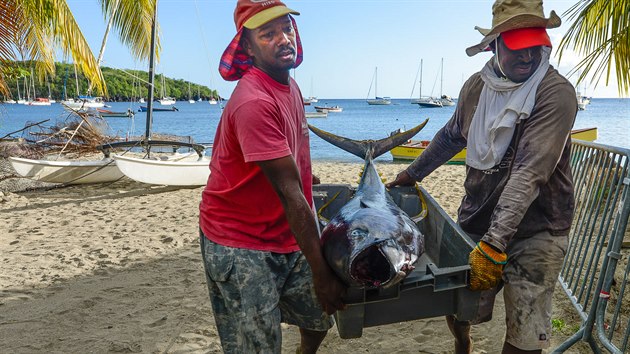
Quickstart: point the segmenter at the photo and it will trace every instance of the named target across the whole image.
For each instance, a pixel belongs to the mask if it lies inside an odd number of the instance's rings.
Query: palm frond
[[[155,0],[102,0],[102,5],[103,13],[106,19],[113,17],[113,27],[122,43],[130,48],[132,56],[136,59],[144,60],[149,58],[150,52],[151,24],[152,26],[153,11]],[[156,45],[156,57],[159,52],[159,42]]]
[[[558,55],[560,61],[566,50],[573,49],[580,55],[584,57],[570,73],[581,72],[577,84],[584,81],[588,75],[591,75],[591,81],[597,86],[605,73],[605,83],[608,84],[614,67],[618,84],[618,91],[622,94],[628,95],[630,91],[630,0],[592,0],[588,1],[581,1],[573,6],[563,14],[574,22],[560,42]]]
[[[4,11],[5,15],[0,15],[0,28],[6,17],[11,19],[12,27],[6,26],[7,30],[0,30],[0,57],[12,54],[22,60],[34,60],[38,74],[42,78],[46,75],[54,76],[54,68],[55,48],[60,48],[65,56],[71,55],[89,80],[102,92],[107,91],[102,74],[90,49],[65,1],[61,0],[3,0],[0,7],[0,11]],[[0,81],[4,81],[4,77],[0,77]]]
[[[17,32],[15,3],[10,1],[2,2],[0,2],[0,94],[1,94],[9,98],[10,94],[6,80],[8,74],[9,64],[16,59],[13,43]]]

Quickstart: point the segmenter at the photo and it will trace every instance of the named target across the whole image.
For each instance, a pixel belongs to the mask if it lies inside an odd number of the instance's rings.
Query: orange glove
[[[498,251],[481,240],[469,255],[469,264],[471,268],[470,275],[470,283],[469,288],[474,291],[481,290],[488,290],[498,285],[501,279],[503,268],[506,263],[508,257],[506,253]]]

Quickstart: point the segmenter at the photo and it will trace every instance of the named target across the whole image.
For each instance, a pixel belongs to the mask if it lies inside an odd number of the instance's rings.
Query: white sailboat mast
[[[378,97],[377,88],[378,77],[377,72],[377,67],[375,67],[375,97]]]

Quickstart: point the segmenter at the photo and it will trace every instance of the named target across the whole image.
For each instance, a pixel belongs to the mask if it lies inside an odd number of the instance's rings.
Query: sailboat
[[[368,98],[371,90],[372,83],[374,83],[375,91],[375,98],[373,99],[367,98],[366,100],[369,105],[390,105],[391,101],[390,97],[379,97],[377,91],[377,67],[375,67],[375,69],[373,79],[368,92]]]
[[[173,97],[166,96],[166,91],[165,76],[166,75],[162,74],[162,83],[161,90],[162,95],[161,99],[159,99],[160,104],[163,105],[172,105],[176,103],[176,101]]]
[[[190,104],[194,104],[196,101],[192,99],[191,94],[190,86],[190,82],[188,82],[188,101]]]
[[[32,79],[31,82],[33,91],[33,95],[34,99],[33,100],[28,102],[28,105],[35,106],[50,106],[51,104],[50,99],[46,98],[37,97],[35,87],[35,79],[33,75],[33,71],[31,68],[31,75]]]
[[[442,57],[441,63],[440,76],[440,101],[443,106],[454,106],[455,104],[454,100],[449,96],[442,93],[443,83],[443,65],[444,61]]]
[[[152,22],[151,47],[149,63],[149,87],[146,118],[146,128],[143,140],[137,141],[115,142],[103,145],[99,148],[108,156],[113,149],[124,147],[130,148],[139,147],[143,148],[146,153],[146,158],[137,158],[114,154],[112,156],[121,172],[129,178],[143,183],[163,185],[192,186],[205,185],[210,174],[209,163],[209,157],[204,155],[205,146],[198,144],[173,141],[152,140],[153,101],[154,95],[154,75],[157,7],[157,0],[154,3],[154,10]],[[191,153],[170,155],[166,160],[158,159],[151,159],[151,147],[167,146],[175,148],[187,148],[195,151]]]
[[[79,111],[86,111],[90,109],[98,108],[102,108],[105,106],[105,102],[103,101],[102,97],[94,97],[89,94],[85,95],[80,95],[77,71],[76,70],[76,64],[74,64],[74,69],[77,99],[67,99],[61,102],[64,105],[72,109]]]
[[[418,99],[413,99],[412,102],[417,104],[421,107],[432,108],[437,108],[442,107],[442,105],[441,101],[435,98],[431,97],[423,97],[422,94],[422,73],[423,59],[421,59],[420,67],[419,72],[420,70],[420,80],[419,84],[420,86],[419,91],[419,95]]]
[[[313,95],[313,80],[311,77],[310,90],[310,95],[308,98],[304,98],[304,101],[309,103],[310,104],[315,103],[319,102],[318,101],[317,97]]]
[[[16,84],[18,96],[17,104],[26,104],[27,101],[20,95],[19,86],[19,77],[16,81]]]
[[[200,94],[200,88],[198,85],[198,95],[197,95],[198,97],[197,102],[202,102],[203,100],[203,99]]]
[[[578,90],[576,94],[576,97],[578,106],[578,110],[586,110],[586,108],[590,103],[590,98],[585,95],[584,96],[580,90],[579,92],[579,88],[577,84],[575,86]],[[584,92],[586,91],[586,87],[584,85]],[[578,73],[578,77],[580,77],[580,73]]]

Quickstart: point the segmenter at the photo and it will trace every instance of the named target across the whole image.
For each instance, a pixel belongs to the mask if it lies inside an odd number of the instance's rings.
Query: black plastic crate
[[[346,310],[337,312],[335,316],[340,338],[361,338],[363,328],[380,325],[446,315],[454,315],[460,320],[471,320],[476,318],[479,293],[467,289],[469,268],[468,263],[468,256],[475,244],[422,187],[397,187],[390,190],[390,194],[395,202],[416,222],[425,237],[425,252],[419,259],[414,270],[399,284],[387,289],[369,289],[354,287],[349,289],[344,301],[348,305]],[[322,218],[331,219],[344,204],[353,196],[356,189],[346,184],[322,184],[313,186],[315,206]]]

